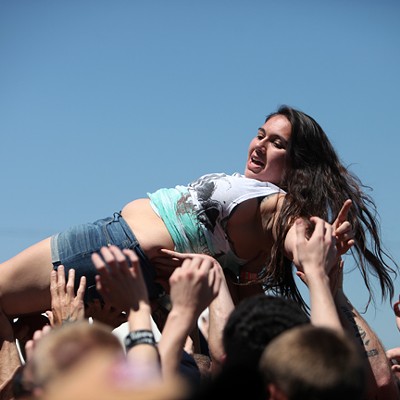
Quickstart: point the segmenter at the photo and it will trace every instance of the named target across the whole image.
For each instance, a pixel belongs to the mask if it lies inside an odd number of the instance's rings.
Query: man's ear
[[[288,398],[287,396],[277,385],[273,383],[269,383],[267,386],[267,388],[269,395],[269,400],[288,400]]]
[[[226,353],[224,353],[221,357],[221,363],[224,364],[225,364],[226,360]]]

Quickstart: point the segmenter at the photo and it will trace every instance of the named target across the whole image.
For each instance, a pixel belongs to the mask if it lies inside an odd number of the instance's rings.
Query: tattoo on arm
[[[356,315],[353,311],[346,307],[342,305],[341,309],[343,313],[353,328],[355,336],[361,344],[365,351],[366,358],[377,356],[379,352],[377,348],[367,349],[370,343],[370,339],[367,337],[367,333],[361,326],[356,323],[355,319]]]

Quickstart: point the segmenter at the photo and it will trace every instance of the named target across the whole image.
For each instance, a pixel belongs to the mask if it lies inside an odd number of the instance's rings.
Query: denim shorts
[[[134,234],[120,213],[115,212],[113,217],[106,218],[97,220],[93,223],[88,223],[74,226],[61,233],[56,234],[51,237],[51,250],[52,262],[55,270],[60,265],[64,265],[65,269],[66,277],[68,276],[68,269],[75,268],[75,290],[78,288],[81,276],[86,275],[86,280],[85,303],[97,298],[102,299],[95,287],[95,278],[97,271],[91,260],[91,254],[98,251],[104,246],[115,245],[122,249],[133,249],[139,258],[143,274],[149,293],[150,298],[156,298],[161,295],[159,286],[155,282],[156,273],[154,267],[143,251]]]

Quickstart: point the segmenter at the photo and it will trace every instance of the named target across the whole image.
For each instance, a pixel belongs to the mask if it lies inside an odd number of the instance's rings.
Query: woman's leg
[[[24,250],[14,257],[8,260],[0,265],[0,305],[5,313],[9,316],[15,316],[32,313],[43,312],[51,308],[51,300],[49,287],[50,283],[50,274],[53,267],[51,260],[51,255],[50,238],[48,238]]]

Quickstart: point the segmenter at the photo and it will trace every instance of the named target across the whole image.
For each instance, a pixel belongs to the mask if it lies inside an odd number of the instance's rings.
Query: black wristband
[[[137,330],[131,332],[126,336],[124,341],[125,347],[127,351],[133,347],[140,344],[148,344],[156,347],[156,343],[153,332],[150,330]]]

